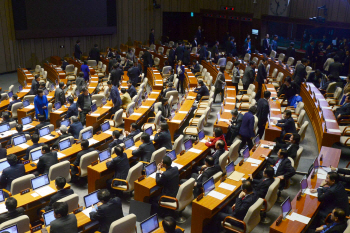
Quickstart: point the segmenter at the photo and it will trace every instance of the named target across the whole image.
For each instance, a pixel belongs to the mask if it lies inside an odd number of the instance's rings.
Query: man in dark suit
[[[333,75],[334,79],[337,80],[338,80],[341,73],[342,73],[343,67],[341,63],[340,64],[340,59],[338,55],[337,54],[334,58],[334,62],[329,65],[329,74]]]
[[[24,160],[28,160],[29,158],[29,152],[34,149],[43,146],[41,145],[45,145],[42,143],[38,143],[39,139],[40,139],[39,135],[34,133],[31,137],[31,139],[33,143],[34,144],[26,149],[26,153],[24,157],[23,158]]]
[[[111,81],[109,81],[111,80],[107,81],[108,88],[110,89],[110,99],[111,99],[113,104],[113,108],[111,110],[112,113],[114,113],[119,110],[123,103],[121,99],[121,98],[118,87],[114,86],[113,85]],[[126,90],[125,91],[126,93]]]
[[[130,132],[128,131],[124,131],[124,135],[126,138],[127,139],[132,138],[141,132],[140,131],[138,128],[138,125],[136,123],[132,123],[130,126]]]
[[[221,93],[221,102],[225,101],[224,100],[224,96],[225,86],[226,85],[224,71],[225,73],[225,66],[220,66],[220,70],[216,78],[214,85],[215,88],[214,95],[213,103],[215,103],[216,96],[220,93]]]
[[[202,60],[206,60],[208,56],[207,47],[208,49],[208,45],[209,44],[205,43],[204,44],[201,48],[199,52],[200,55],[199,58],[200,63]]]
[[[39,115],[38,119],[40,123],[39,124],[35,126],[35,130],[34,130],[36,134],[39,134],[39,129],[43,128],[44,127],[49,125],[50,123],[51,122],[46,122],[46,119],[44,115]]]
[[[20,216],[24,215],[24,208],[22,207],[17,208],[17,200],[13,197],[8,197],[5,202],[5,206],[8,211],[9,212],[0,215],[0,224],[1,224],[5,222],[16,218]]]
[[[264,94],[264,98],[259,99],[257,103],[257,111],[256,115],[258,118],[258,134],[261,139],[263,137],[267,121],[268,121],[268,116],[270,113],[269,98],[270,100],[271,92],[269,91],[265,91]]]
[[[167,93],[168,92],[172,91],[176,91],[177,90],[173,87],[173,83],[172,82],[168,82],[170,83],[167,83],[167,89],[164,90],[163,94],[163,98],[165,98]]]
[[[230,121],[227,134],[225,139],[227,143],[228,146],[230,146],[236,137],[237,136],[239,135],[239,131],[242,123],[243,116],[242,114],[238,112],[238,109],[235,109],[231,110],[232,119]]]
[[[215,144],[215,152],[211,155],[214,159],[214,165],[219,165],[219,159],[221,155],[225,153],[226,149],[225,151],[225,145],[226,145],[224,141],[222,140],[217,140]]]
[[[168,150],[172,150],[171,136],[170,134],[169,127],[167,122],[164,122],[160,124],[160,127],[154,137],[155,146],[159,148],[164,147]]]
[[[14,121],[14,119],[12,118],[10,118],[10,116],[8,112],[2,112],[2,123],[8,123]]]
[[[66,180],[64,177],[58,176],[55,180],[55,186],[58,192],[51,196],[49,204],[45,208],[45,212],[51,210],[54,204],[55,203],[61,199],[74,193],[73,189],[66,189],[64,188],[66,184]]]
[[[149,45],[155,44],[155,42],[154,29],[152,28],[150,33],[149,36]]]
[[[59,142],[63,139],[71,136],[73,135],[67,132],[68,131],[66,126],[65,125],[61,125],[60,128],[60,132],[56,132],[60,135],[59,136],[56,140],[52,146],[52,149],[59,149]]]
[[[31,95],[37,95],[37,92],[39,88],[40,75],[38,73],[36,76],[35,74],[33,81],[32,79],[31,89],[29,93]]]
[[[287,48],[285,56],[285,60],[287,61],[289,57],[291,57],[295,58],[295,56],[296,52],[295,54],[294,42],[291,42],[289,47]]]
[[[176,222],[174,218],[170,216],[166,216],[168,217],[165,217],[162,223],[164,231],[164,232],[169,233],[183,233],[183,231],[182,230],[178,228],[176,230]]]
[[[46,144],[42,146],[42,155],[39,159],[38,163],[37,164],[37,170],[38,174],[49,174],[50,167],[53,165],[58,163],[57,152],[51,152],[50,147]]]
[[[84,72],[79,72],[79,73],[76,78],[76,92],[77,90],[80,95],[80,91],[81,92],[83,88],[87,86],[86,82],[84,78]],[[73,93],[73,95],[76,95],[76,93]]]
[[[13,134],[10,138],[7,144],[8,145],[9,145],[13,142],[11,142],[13,138],[14,138],[20,135],[29,135],[29,132],[23,132],[23,126],[22,124],[18,124],[17,123],[16,128],[17,133]]]
[[[174,68],[175,60],[175,49],[176,49],[175,45],[173,45],[169,52],[169,56],[168,59],[169,65],[173,68]]]
[[[202,38],[202,33],[201,26],[198,26],[198,30],[196,32],[195,36],[198,40],[198,42],[200,42]]]
[[[68,60],[62,59],[61,58],[62,66],[61,64],[61,69],[64,70],[66,69],[67,65],[68,65],[70,64],[66,61]]]
[[[141,58],[143,61],[143,70],[146,77],[147,73],[147,69],[148,67],[152,67],[153,63],[153,61],[152,56],[150,52],[150,48],[148,48],[143,54]]]
[[[115,55],[113,55],[112,59],[109,61],[108,66],[108,71],[111,72],[113,68],[114,65],[117,64],[118,64],[118,60],[117,60]]]
[[[316,228],[315,232],[330,233],[338,233],[345,232],[345,231],[347,227],[347,219],[344,211],[343,208],[334,208],[331,214],[331,223],[327,224],[328,225],[323,225],[317,228]]]
[[[256,112],[257,108],[255,105],[250,107],[248,112],[243,115],[242,123],[240,128],[239,133],[241,136],[242,140],[239,152],[248,142],[248,146],[250,150],[252,149],[253,145],[251,138],[255,137],[254,124],[255,120],[254,116]]]
[[[256,63],[254,61],[250,61],[249,66],[246,67],[242,80],[243,84],[243,88],[244,90],[248,90],[250,84],[254,83],[255,77],[255,71]]]
[[[6,187],[6,190],[10,191],[11,189],[11,184],[14,179],[15,181],[15,179],[25,175],[25,169],[23,164],[17,164],[17,156],[13,154],[11,154],[7,156],[7,161],[10,165],[10,167],[4,169],[1,176],[0,177],[0,182],[2,185],[2,186]]]
[[[177,62],[178,61],[180,60],[183,61],[184,57],[184,50],[185,50],[183,46],[181,40],[178,44],[178,46],[175,51],[175,54],[177,58]]]
[[[7,154],[7,149],[5,148],[0,148],[0,159],[2,159],[6,158]]]
[[[295,124],[294,120],[291,115],[291,111],[290,110],[286,110],[283,114],[283,119],[276,121],[278,120],[274,120],[273,123],[277,126],[282,128],[281,136],[280,137],[280,141],[283,141],[284,135],[287,133],[296,133],[297,131],[296,132]]]
[[[348,96],[346,96],[345,101],[345,103],[340,107],[336,109],[335,113],[335,117],[338,119],[339,119],[344,116],[349,115],[350,115],[350,97]]]
[[[107,189],[103,189],[98,192],[97,197],[101,204],[97,204],[97,206],[92,206],[97,210],[94,212],[90,212],[90,219],[94,221],[99,221],[99,226],[98,230],[102,233],[108,233],[109,231],[110,225],[115,221],[123,217],[124,217],[122,207],[122,203],[120,198],[118,197],[112,198],[110,193]]]
[[[194,74],[198,73],[199,71],[200,73],[200,67],[199,62],[198,64],[196,60],[193,60],[193,65],[191,67],[191,72]]]
[[[150,160],[154,151],[155,151],[155,148],[152,141],[150,141],[150,137],[147,133],[143,133],[141,136],[141,139],[140,139],[142,143],[137,149],[132,151],[132,155],[136,157],[140,157],[142,162],[143,161],[146,162],[150,162]]]
[[[70,105],[68,108],[67,113],[65,117],[65,119],[69,119],[70,117],[74,116],[78,117],[78,110],[77,105],[74,101],[74,98],[71,96],[68,97],[68,102]]]
[[[116,65],[113,65],[113,68],[110,74],[111,74],[110,80],[111,80],[113,85],[119,87],[121,79],[124,73],[123,71],[118,64],[114,64]]]
[[[96,45],[95,43],[94,48],[91,49],[89,53],[90,60],[96,60],[98,62],[100,59],[100,51],[97,44]]]
[[[55,103],[60,102],[62,106],[66,104],[65,92],[64,91],[65,86],[64,82],[60,82],[58,88],[56,88],[54,96],[55,96]]]
[[[76,59],[80,60],[80,55],[81,57],[82,51],[80,49],[80,40],[77,40],[76,42],[74,55]]]
[[[195,88],[194,87],[194,92],[198,94],[197,95],[196,100],[198,101],[204,96],[209,96],[209,92],[208,88],[207,88],[202,80],[199,80],[198,83],[199,87]]]
[[[132,98],[137,94],[137,92],[135,88],[132,84],[131,80],[128,80],[127,83],[128,88],[127,91],[129,94],[131,99]]]
[[[277,142],[275,147],[274,150],[278,150],[277,151],[282,148],[282,149],[286,149],[288,154],[288,157],[290,157],[294,160],[296,158],[298,149],[299,149],[300,135],[297,133],[293,133],[293,134],[290,138],[288,143],[281,142],[283,143]]]
[[[162,112],[160,117],[162,122],[166,122],[171,115],[171,108],[168,103],[168,99],[167,98],[163,98],[162,100],[162,104],[163,105],[159,106],[158,111],[161,111]]]
[[[85,88],[82,88],[82,94],[79,95],[78,98],[77,102],[79,114],[80,114],[80,122],[83,124],[85,124],[86,120],[86,115],[91,111],[92,101],[92,97],[90,93],[89,94],[89,90],[87,87],[83,87]],[[73,132],[72,134],[74,135]]]
[[[12,100],[9,104],[7,110],[10,111],[11,111],[13,104],[21,102],[20,98],[19,100],[17,94],[13,94],[12,99]]]
[[[114,130],[112,133],[112,135],[113,141],[110,143],[109,143],[108,147],[111,149],[120,144],[123,143],[123,140],[119,139],[120,135],[120,132],[118,130]]]
[[[268,62],[267,59],[263,58],[262,61],[262,62],[258,67],[258,72],[256,78],[256,80],[258,84],[258,90],[256,94],[256,100],[259,100],[261,98],[262,86],[265,83],[267,83],[267,74],[266,67]]]
[[[219,45],[219,41],[216,41],[214,45],[211,50],[211,54],[212,60],[215,62],[213,63],[217,63],[219,59],[219,51],[218,47]]]
[[[65,202],[57,202],[53,204],[54,215],[56,219],[51,222],[50,225],[50,233],[57,233],[66,232],[77,233],[78,231],[77,219],[74,213],[68,215],[68,204]]]
[[[278,44],[277,43],[278,37],[279,36],[275,35],[274,34],[273,39],[271,43],[271,49],[277,52]]]
[[[136,87],[137,83],[140,83],[141,79],[140,77],[141,73],[137,66],[137,63],[134,63],[132,68],[129,69],[127,73],[127,75],[131,81],[134,87],[135,85]]]
[[[78,174],[78,169],[75,167],[80,166],[80,162],[81,158],[84,154],[86,154],[95,150],[95,148],[91,147],[89,149],[89,141],[83,139],[81,142],[81,149],[83,149],[79,152],[78,153],[74,162],[73,163],[74,166],[71,166],[72,182],[73,180],[78,178],[74,175]]]
[[[253,174],[249,174],[250,179],[251,179],[254,191],[258,197],[265,199],[265,197],[271,184],[274,182],[274,169],[270,166],[268,166],[264,169],[263,174],[263,178],[261,179],[254,179],[252,175]]]
[[[269,39],[269,34],[266,34],[266,36],[264,40],[263,41],[263,49],[262,53],[264,53],[268,55],[268,53],[269,55],[271,51],[271,47]]]
[[[297,65],[295,69],[295,71],[293,75],[293,79],[296,84],[300,87],[302,82],[305,82],[307,74],[306,70],[306,66],[308,62],[307,59],[303,58],[301,61],[301,64]]]
[[[69,129],[68,132],[69,133],[76,139],[79,139],[79,135],[81,130],[83,129],[83,125],[82,124],[78,119],[76,116],[73,116],[69,119],[71,119],[71,124]]]
[[[118,196],[122,198],[123,192],[119,190],[115,190],[111,188],[112,183],[113,179],[121,179],[126,180],[130,167],[128,158],[126,153],[123,152],[124,149],[120,146],[119,145],[114,147],[114,152],[117,156],[113,159],[111,158],[107,160],[106,165],[107,169],[115,171],[114,175],[112,179],[107,180],[107,187]],[[113,183],[113,186],[124,185],[125,183],[123,182],[117,181]]]
[[[300,91],[300,87],[293,81],[292,80],[290,76],[289,76],[285,79],[284,83],[281,88],[278,89],[278,96],[279,98],[282,94],[284,95],[282,103],[285,100],[287,100],[289,105],[292,98],[293,97],[298,95]]]
[[[197,37],[194,37],[194,39],[192,43],[192,48],[193,48],[198,46]]]
[[[190,53],[191,55],[190,47],[185,47],[184,50],[183,60],[183,64],[186,66],[189,66],[190,64]]]
[[[318,69],[315,71],[310,73],[308,77],[307,82],[312,82],[318,89],[320,86],[321,81],[324,79],[324,74]]]
[[[305,58],[311,61],[314,59],[314,47],[315,43],[314,40],[310,40],[310,44],[306,47],[305,56]]]

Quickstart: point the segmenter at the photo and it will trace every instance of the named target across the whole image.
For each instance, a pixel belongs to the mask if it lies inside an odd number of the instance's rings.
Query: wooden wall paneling
[[[6,33],[7,33],[5,27],[3,26],[4,22],[4,20],[1,16],[0,19],[0,54],[2,54],[3,59],[0,59],[0,72],[4,72],[7,70],[6,65],[5,48],[5,39],[3,34]],[[4,15],[5,10],[5,6],[4,8],[5,3],[4,2],[0,2],[0,16]]]

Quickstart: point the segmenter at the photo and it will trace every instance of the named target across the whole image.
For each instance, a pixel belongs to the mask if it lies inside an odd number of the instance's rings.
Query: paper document
[[[179,123],[183,122],[180,120],[176,120],[172,119],[171,122]]]
[[[334,122],[335,124],[336,120],[329,119],[325,119],[326,122]]]
[[[30,194],[34,197],[38,197],[39,195],[36,193],[35,193]]]
[[[191,152],[199,154],[203,151],[198,149],[192,148],[188,151]]]
[[[297,213],[295,213],[293,212],[291,216],[292,220],[293,218],[295,222],[296,221],[306,224],[308,224],[311,219],[311,218],[301,215]]]
[[[108,130],[103,132],[104,133],[111,135],[112,135],[113,131]]]
[[[151,98],[146,99],[148,100],[155,101],[157,99]]]
[[[30,146],[25,143],[22,144],[18,145],[20,147],[24,149],[28,148]]]
[[[164,84],[157,84],[156,82],[155,86],[162,86]]]
[[[326,173],[331,172],[331,168],[329,167],[322,167],[322,168]]]
[[[226,105],[235,105],[235,103],[227,102],[226,101]]]
[[[134,113],[132,114],[130,115],[132,116],[142,116],[142,113]]]
[[[29,89],[23,89],[23,90],[19,92],[29,92],[31,90]]]
[[[91,116],[100,116],[100,114],[98,113],[91,113]]]
[[[189,113],[185,111],[180,111],[178,113],[185,114]]]
[[[281,120],[281,118],[279,117],[270,117],[271,120]]]
[[[207,139],[203,139],[199,141],[203,143],[205,143],[209,141]]]
[[[226,195],[213,190],[214,191],[209,192],[208,195],[209,196],[211,196],[217,199],[222,200],[226,197]]]
[[[275,147],[273,145],[269,146],[271,145],[264,144],[260,144],[260,147],[266,148],[267,147],[268,149],[272,149]]]
[[[311,193],[311,189],[309,188],[308,187],[305,191],[305,194],[317,197],[318,195],[317,191],[316,193]]]
[[[88,89],[95,89],[97,87],[88,87]]]
[[[281,109],[273,108],[272,108],[269,110],[274,111],[279,111],[280,113]]]
[[[55,110],[54,113],[58,113],[59,114],[63,113],[63,111],[61,111]]]
[[[57,157],[60,158],[64,157],[65,155],[65,154],[58,152],[57,153]]]
[[[36,193],[43,197],[53,193],[55,192],[55,190],[49,186],[45,186],[41,188],[35,190]]]
[[[0,214],[4,213],[8,211],[6,208],[5,204],[3,203],[4,204],[0,204]]]
[[[42,137],[43,138],[47,140],[50,140],[54,138],[56,137],[54,137],[49,134]]]
[[[235,90],[235,88],[227,88],[227,90]],[[231,79],[230,81],[232,81]]]
[[[104,106],[101,108],[106,109],[111,109],[113,107],[109,106]]]
[[[227,178],[237,181],[239,181],[243,178],[244,174],[245,173],[241,173],[239,172],[235,171]]]
[[[328,133],[329,132],[340,133],[341,132],[340,129],[329,129],[327,128]]]
[[[96,211],[92,206],[82,211],[89,219],[90,217],[89,213],[91,212],[95,212]]]
[[[249,158],[245,161],[248,162],[255,164],[259,164],[263,161],[257,159],[251,158]]]
[[[150,137],[151,142],[152,141],[154,141],[154,136],[152,134]]]
[[[98,143],[99,141],[96,140],[92,138],[91,138],[89,139],[88,140],[90,145]]]
[[[177,167],[178,169],[179,170],[184,167],[183,165],[172,162],[172,164],[170,165]]]
[[[318,172],[317,175],[317,179],[321,179],[325,180],[327,176],[327,173],[320,173]],[[326,171],[321,170],[323,169],[318,169],[318,171],[322,171],[324,172]]]
[[[235,97],[226,97],[226,99],[233,99],[234,101]]]
[[[225,122],[229,124],[230,123],[228,119],[222,119],[222,117],[219,121]]]
[[[139,147],[133,146],[127,149],[131,150],[135,150]]]
[[[327,109],[331,110],[333,108],[329,107],[322,107],[322,109]]]
[[[98,83],[98,81],[91,81],[91,83]]]
[[[140,106],[140,108],[150,109],[149,108],[151,107],[149,106]]]
[[[267,90],[275,90],[275,88],[267,88]]]
[[[149,177],[151,177],[155,179],[156,179],[156,176],[157,172],[152,173]]]
[[[236,186],[229,184],[225,183],[221,183],[219,186],[219,187],[227,190],[232,191],[236,188]]]
[[[224,109],[224,112],[231,112],[231,110]]]
[[[27,105],[29,106],[25,107],[25,109],[34,109],[34,105]]]

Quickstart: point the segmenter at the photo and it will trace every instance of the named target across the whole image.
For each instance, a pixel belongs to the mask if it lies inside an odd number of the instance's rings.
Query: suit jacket
[[[237,84],[239,83],[240,79],[240,75],[239,68],[235,67],[233,67],[232,74],[232,83]]]
[[[60,89],[62,88],[57,88],[55,91],[55,103],[60,102],[62,106],[63,105],[66,103],[66,99],[65,95],[64,90]]]
[[[83,111],[84,107],[84,103],[85,99],[84,96],[85,96],[84,94],[80,94],[78,97],[77,103],[78,107],[80,107]],[[91,103],[90,103],[92,106],[92,100],[90,92],[88,95],[90,96]]]
[[[252,183],[254,188],[254,194],[255,192],[258,197],[265,199],[265,197],[271,184],[274,182],[274,178],[264,178],[262,179],[253,179]]]
[[[238,116],[234,119],[233,120],[231,126],[229,128],[232,133],[237,133],[238,135],[241,125],[242,125],[243,115],[240,113],[238,113]]]
[[[108,202],[98,207],[98,208],[96,212],[90,212],[90,219],[94,221],[98,220],[99,222],[99,228],[98,230],[102,233],[108,233],[111,224],[115,221],[123,217],[124,217],[122,209],[122,203],[119,197],[114,197],[116,198],[111,198]]]
[[[226,150],[224,149],[218,149],[211,155],[214,159],[214,163],[215,165],[219,165],[219,159],[222,154],[225,153]]]
[[[162,175],[159,173],[156,174],[156,184],[163,187],[162,194],[163,195],[164,195],[172,197],[176,197],[179,187],[179,172],[177,167],[170,167],[165,172],[164,171]]]
[[[299,145],[297,144],[290,144],[285,148],[287,149],[288,157],[290,157],[294,160],[296,158],[297,152],[299,148]]]
[[[268,54],[270,52],[271,46],[269,42],[269,41],[270,40],[265,38],[263,41],[263,53]]]
[[[190,52],[187,48],[184,52],[183,58],[183,62],[185,65],[189,65],[190,63]]]
[[[196,33],[196,37],[198,40],[199,42],[201,39],[202,31],[201,30],[197,30]]]
[[[248,85],[253,83],[255,78],[255,70],[252,69],[251,66],[247,66],[244,73],[242,81],[243,83],[243,85]]]
[[[243,115],[242,123],[239,132],[240,135],[244,137],[251,138],[255,136],[254,125],[255,120],[254,115],[250,112],[248,112]]]
[[[7,212],[0,215],[0,224],[18,217],[24,215],[24,208],[22,207],[20,207],[15,210],[11,212]]]
[[[118,156],[112,159],[112,161],[106,163],[107,168],[109,169],[113,169],[115,172],[113,178],[122,179],[126,180],[125,179],[127,178],[130,167],[128,158],[127,157],[126,153],[122,153],[124,154],[122,156]],[[115,182],[114,185],[121,185],[126,183],[120,182]]]
[[[113,69],[111,72],[111,76],[110,78],[112,82],[113,85],[115,86],[119,86],[120,81],[122,76],[124,73],[122,69],[118,67],[117,69]]]
[[[80,56],[82,53],[80,49],[80,45],[76,44],[75,46],[75,50],[74,55],[77,59],[80,59]]]
[[[310,45],[309,44],[306,48],[305,55],[306,58],[311,60],[313,57],[313,47]]]
[[[70,133],[65,133],[61,135],[57,138],[57,139],[52,146],[53,149],[58,149],[59,147],[59,141],[70,136],[72,136],[72,134]]]
[[[38,147],[40,147],[44,145],[44,143],[37,143],[35,144],[34,144],[26,149],[26,153],[24,157],[23,158],[24,160],[28,160],[29,158],[29,152],[34,149]]]
[[[154,137],[154,141],[159,148],[164,147],[168,150],[172,150],[172,146],[171,139],[170,131],[168,130],[166,131],[161,131],[160,133],[156,133]]]
[[[44,127],[49,125],[51,123],[47,122],[41,122],[43,123],[38,123],[40,124],[36,125],[34,130],[36,134],[39,134],[39,129],[40,129]]]
[[[286,56],[286,60],[288,60],[289,57],[291,57],[295,58],[295,49],[292,47],[288,47],[290,48],[287,48],[285,56]]]
[[[257,201],[258,197],[255,193],[254,193],[247,195],[243,198],[237,198],[236,201],[235,209],[232,214],[232,216],[240,220],[243,220],[249,208]]]
[[[339,62],[334,62],[330,64],[329,67],[329,73],[333,75],[335,79],[338,79],[342,71],[343,67],[341,63]]]
[[[57,193],[52,196],[51,195],[50,201],[48,205],[48,206],[45,207],[45,210],[46,212],[52,209],[52,205],[58,201],[59,200],[74,193],[73,189],[60,189],[62,190],[58,190]]]
[[[299,64],[295,69],[295,71],[293,75],[293,79],[296,84],[300,86],[302,82],[304,82],[306,78],[307,74],[305,65],[301,64]]]
[[[175,60],[175,50],[174,49],[170,49],[169,53],[169,57],[168,58],[169,64],[172,64]]]
[[[123,143],[123,140],[119,139],[115,139],[117,140],[113,140],[113,142],[109,143],[108,147],[111,149],[120,144]]]
[[[199,52],[200,56],[199,55],[200,62],[202,60],[206,60],[207,56],[208,56],[207,53],[207,47],[203,46],[202,46]]]
[[[14,100],[9,103],[7,110],[11,111],[12,107],[13,104],[21,102],[21,100],[19,99],[15,100]]]
[[[321,211],[325,214],[331,213],[332,212],[334,208],[340,208],[344,210],[347,217],[349,214],[348,196],[343,185],[339,182],[329,187],[321,187],[317,189],[318,195],[318,200],[323,203],[321,204],[320,211]]]
[[[68,133],[71,133],[75,139],[78,139],[79,137],[80,132],[83,128],[83,126],[81,122],[79,121],[77,122],[73,122],[75,123],[71,124],[69,130],[68,128]]]
[[[195,74],[198,72],[200,72],[200,66],[197,62],[194,66],[193,70],[192,68],[191,71],[194,75]]]
[[[283,138],[286,133],[294,133],[298,132],[296,131],[294,119],[291,116],[290,118],[278,120],[278,123],[275,125],[282,128],[281,138]]]
[[[91,60],[96,60],[98,62],[100,59],[100,52],[99,48],[94,47],[94,48],[91,49],[89,55]]]
[[[324,232],[329,233],[340,233],[345,232],[345,230],[347,227],[347,222],[345,221],[338,223],[334,225],[333,224],[333,223],[328,224],[327,226],[327,230]]]
[[[198,42],[195,40],[193,41],[192,41],[191,45],[192,43],[192,48],[195,47],[199,46],[198,45]]]
[[[285,95],[285,99],[289,100],[289,99],[297,94],[299,94],[300,90],[299,86],[294,82],[292,81],[290,86],[288,87],[284,84],[283,84],[278,93],[278,97],[279,97],[283,94]]]
[[[134,86],[132,85],[131,84],[130,88],[127,89],[127,91],[129,94],[132,99],[137,93],[137,92]]]
[[[280,182],[287,180],[289,180],[295,173],[295,169],[292,167],[291,162],[287,157],[286,159],[282,159],[282,160],[279,165],[276,172],[275,173],[275,177],[282,176],[284,176],[284,179]],[[267,159],[268,163],[269,163],[274,166],[280,159],[278,158],[269,158]]]
[[[3,159],[7,157],[7,150],[4,148],[0,148],[0,159]]]
[[[40,174],[49,174],[49,170],[51,166],[58,163],[57,152],[51,152],[44,154],[40,157],[38,162],[37,165],[37,169]]]
[[[20,177],[25,175],[25,169],[23,164],[16,164],[16,165],[8,167],[9,168],[4,169],[1,176],[0,177],[0,183],[4,186],[6,186],[6,190],[10,191],[11,189],[11,184],[13,180]]]
[[[140,71],[137,67],[133,67],[129,69],[127,73],[127,76],[130,78],[128,79],[132,81],[131,82],[135,83],[139,83],[140,81],[140,77],[139,77],[141,73]]]
[[[114,65],[118,63],[117,59],[114,58],[110,60],[108,64],[108,71],[111,72]]]
[[[180,65],[182,66],[180,68],[182,72],[180,73],[182,74],[178,74],[178,70],[176,69],[178,69],[178,65],[176,65],[175,73],[179,76],[177,76],[179,80],[184,80],[185,78],[185,72],[184,65]]]
[[[79,75],[76,79],[76,87],[77,85],[76,90],[80,91],[79,92],[79,94],[82,90],[82,88],[86,86],[86,83],[84,78],[83,77],[79,77]]]
[[[200,176],[198,176],[196,180],[198,189],[199,188],[203,186],[201,185],[214,175],[219,172],[222,171],[220,166],[218,165],[214,165],[211,167],[207,167]]]
[[[257,103],[257,111],[256,115],[258,118],[258,122],[262,123],[266,123],[268,119],[268,116],[270,112],[270,109],[268,101],[264,98],[260,98]]]
[[[271,45],[272,50],[277,51],[278,45],[276,40],[272,40]]]
[[[263,84],[265,79],[267,78],[267,73],[264,65],[262,64],[261,63],[258,67],[258,72],[256,77],[256,81],[260,84]]]
[[[197,88],[193,91],[202,97],[203,96],[209,96],[209,92],[208,88],[204,85],[202,86]]]
[[[151,53],[150,53],[147,51],[145,51],[142,56],[141,58],[143,59],[143,66],[146,67],[144,66],[148,67],[153,65],[153,61]]]
[[[152,32],[149,34],[149,42],[150,46],[151,44],[155,44],[155,40],[154,35]]]
[[[225,84],[226,84],[225,79],[225,77],[223,73],[219,72],[217,76],[214,84],[215,88],[215,90],[223,90],[222,85]]]
[[[65,118],[66,119],[70,118],[72,116],[78,116],[79,112],[78,111],[77,105],[75,102],[69,106]]]
[[[31,86],[30,95],[37,95],[37,92],[39,88],[39,82],[38,82],[34,79],[33,78]]]
[[[95,148],[91,147],[86,150],[83,150],[78,153],[75,160],[73,164],[76,166],[80,166],[80,162],[81,158],[84,154],[86,154],[95,150]]]
[[[76,233],[78,232],[77,221],[75,214],[69,214],[69,215],[56,219],[50,223],[50,233],[58,233],[65,232]]]
[[[141,161],[150,162],[152,155],[152,154],[155,150],[155,148],[153,144],[153,142],[149,141],[151,142],[141,144],[137,149],[132,151],[132,155],[137,157],[141,157]]]
[[[335,116],[338,117],[338,115],[350,115],[350,103],[346,103],[341,106],[342,107],[337,108],[336,113],[335,111]]]
[[[158,111],[161,111],[162,112],[161,117],[160,115],[162,121],[166,120],[164,119],[170,117],[171,113],[171,110],[169,105],[160,105],[158,109]]]
[[[132,138],[141,132],[140,131],[138,128],[137,130],[130,132],[128,136],[127,135],[126,139]]]

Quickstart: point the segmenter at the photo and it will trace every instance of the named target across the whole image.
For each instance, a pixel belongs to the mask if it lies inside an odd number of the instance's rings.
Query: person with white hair
[[[54,143],[52,147],[54,149],[58,149],[59,143],[59,141],[67,137],[72,136],[72,134],[67,132],[69,131],[68,130],[66,126],[65,125],[61,125],[59,129],[60,129],[60,132],[58,132],[59,136],[57,140]]]

